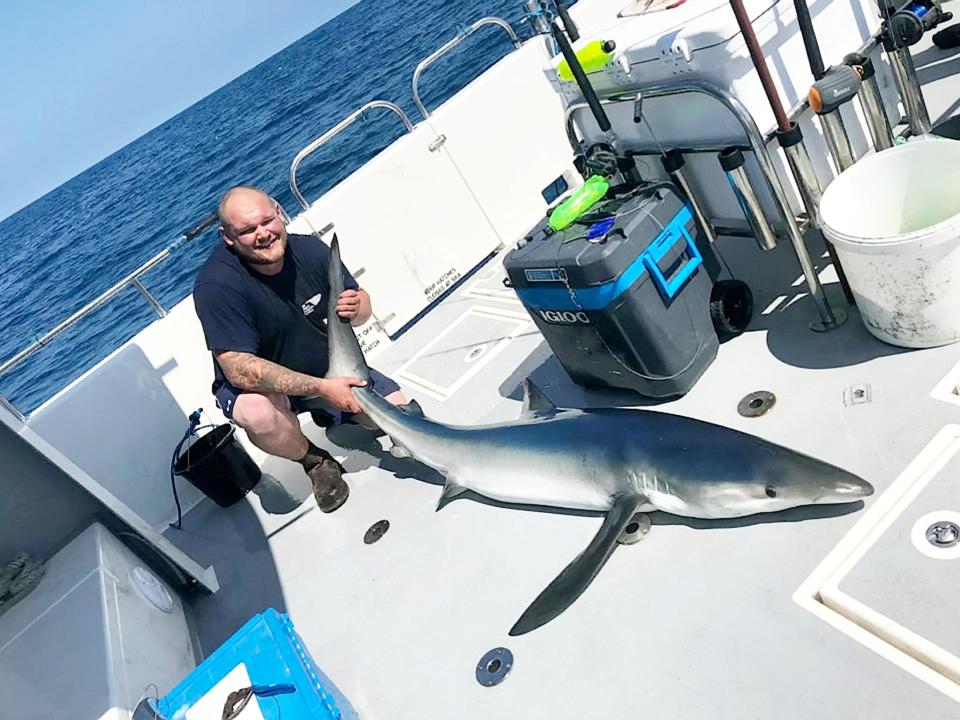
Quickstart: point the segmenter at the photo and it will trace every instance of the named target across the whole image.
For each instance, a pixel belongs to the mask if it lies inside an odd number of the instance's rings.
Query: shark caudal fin
[[[335,233],[331,242],[328,274],[329,292],[327,316],[327,326],[329,353],[329,368],[326,377],[356,377],[369,382],[369,369],[366,363],[358,340],[350,324],[336,313],[336,303],[339,296],[344,290],[344,276],[337,237]]]

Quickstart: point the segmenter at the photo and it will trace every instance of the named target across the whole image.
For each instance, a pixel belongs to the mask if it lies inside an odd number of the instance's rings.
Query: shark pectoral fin
[[[527,376],[523,381],[523,402],[521,414],[521,418],[548,417],[556,414],[557,410],[556,406],[550,401],[539,387]]]
[[[439,511],[455,498],[467,490],[467,488],[460,485],[451,477],[447,477],[435,510]]]
[[[587,588],[611,555],[621,534],[645,499],[640,494],[628,493],[617,498],[596,535],[584,551],[573,560],[538,596],[509,631],[510,636],[522,635],[545,624],[565,611]]]

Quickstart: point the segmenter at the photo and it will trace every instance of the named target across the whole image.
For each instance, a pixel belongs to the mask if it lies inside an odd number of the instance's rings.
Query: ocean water
[[[0,235],[19,238],[0,251],[4,272],[0,274],[0,361],[10,357],[176,240],[180,233],[214,210],[224,190],[239,183],[266,187],[292,214],[298,207],[288,187],[289,164],[296,152],[353,110],[374,98],[396,102],[414,122],[418,117],[409,86],[417,63],[472,22],[488,14],[503,17],[523,36],[530,34],[520,0],[482,0],[468,4],[451,0],[364,0],[194,105],[0,223]],[[26,413],[33,409],[153,321],[156,316],[136,289],[127,288],[17,367],[0,376],[0,392]],[[301,190],[308,199],[319,197],[399,136],[403,126],[389,113],[375,110],[308,159],[297,174]],[[486,27],[432,66],[421,77],[420,92],[427,108],[436,107],[513,48],[505,33]],[[212,228],[141,278],[167,310],[191,292],[194,275],[218,239]]]

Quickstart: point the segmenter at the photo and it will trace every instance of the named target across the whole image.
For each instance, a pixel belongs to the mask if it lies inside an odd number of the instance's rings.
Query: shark
[[[445,476],[437,510],[468,490],[500,503],[603,513],[602,525],[587,547],[531,603],[508,632],[515,637],[542,626],[565,611],[587,588],[614,551],[626,528],[642,513],[657,511],[698,519],[727,519],[809,505],[852,503],[874,494],[872,485],[855,474],[815,458],[737,430],[688,417],[650,410],[625,408],[557,408],[529,378],[524,380],[524,399],[518,420],[478,426],[454,426],[429,419],[414,402],[402,409],[386,401],[367,386],[352,388],[360,408],[392,441],[390,453],[396,457],[412,457]],[[338,316],[331,301],[327,318],[330,359],[328,377],[354,376],[369,381],[368,368],[352,327]],[[329,270],[330,297],[337,297],[345,285],[337,236],[332,237]]]

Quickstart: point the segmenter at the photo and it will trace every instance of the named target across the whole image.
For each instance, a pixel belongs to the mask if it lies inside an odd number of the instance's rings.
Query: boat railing
[[[414,102],[424,120],[428,119],[430,114],[421,100],[418,87],[420,77],[424,70],[445,54],[460,44],[469,36],[484,26],[493,25],[502,28],[508,35],[515,48],[521,48],[521,42],[509,23],[501,18],[489,16],[476,21],[457,36],[443,45],[421,61],[414,70],[412,81],[412,93]]]
[[[213,211],[179,235],[178,239],[95,298],[10,358],[0,364],[0,376],[19,364],[49,343],[53,339],[111,299],[128,286],[133,287],[140,292],[159,318],[165,317],[167,312],[160,302],[147,288],[140,279],[142,275],[168,258],[184,244],[201,234],[218,221],[218,212]],[[12,409],[19,417],[24,418],[7,400],[3,400],[8,409]]]
[[[367,103],[347,116],[329,130],[324,133],[298,152],[291,163],[289,174],[289,181],[292,194],[304,210],[309,209],[310,204],[301,193],[297,183],[296,174],[300,164],[307,157],[363,116],[366,111],[376,108],[384,108],[396,114],[402,122],[407,133],[413,131],[414,127],[406,113],[398,106],[392,102],[380,100],[375,100]]]
[[[0,406],[12,414],[21,422],[25,422],[27,417],[4,396],[5,395],[0,394]]]

